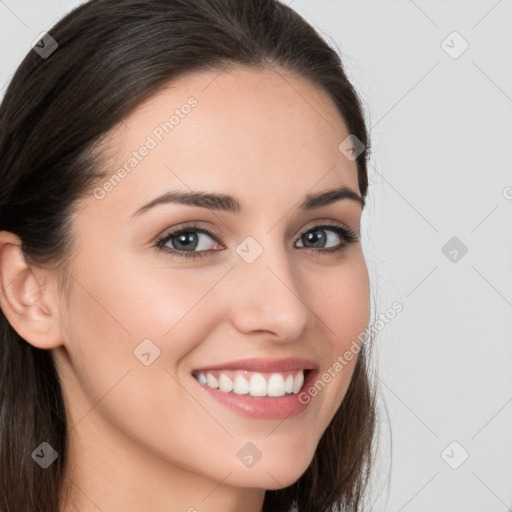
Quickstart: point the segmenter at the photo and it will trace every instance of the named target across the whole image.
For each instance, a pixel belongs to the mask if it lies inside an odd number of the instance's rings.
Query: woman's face
[[[205,478],[204,493],[214,488],[211,480],[238,487],[273,489],[290,485],[307,469],[319,440],[345,396],[357,359],[358,337],[369,322],[369,286],[367,269],[359,240],[348,242],[339,227],[358,233],[362,208],[358,200],[348,197],[302,207],[309,197],[345,186],[359,196],[356,162],[338,149],[349,133],[328,95],[299,77],[238,67],[221,73],[205,72],[186,76],[145,102],[110,135],[105,145],[112,157],[104,167],[106,177],[80,204],[73,222],[75,251],[68,270],[72,276],[70,294],[63,299],[61,321],[65,344],[52,351],[61,378],[69,416],[72,444],[81,449],[73,464],[104,479],[138,470],[139,478],[185,473]],[[157,200],[172,191],[189,194],[193,192],[230,196],[234,200],[202,200],[203,206]],[[312,395],[304,392],[322,380]],[[298,392],[302,372],[307,380]]]

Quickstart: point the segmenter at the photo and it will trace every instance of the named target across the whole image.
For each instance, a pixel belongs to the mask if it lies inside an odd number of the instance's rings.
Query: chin
[[[264,463],[263,458],[255,465],[251,468],[238,471],[232,474],[233,480],[231,481],[232,485],[250,488],[259,488],[269,490],[275,490],[284,488],[293,484],[302,476],[309,466],[314,454],[308,455],[297,453],[290,458],[275,452],[274,457],[268,458]]]

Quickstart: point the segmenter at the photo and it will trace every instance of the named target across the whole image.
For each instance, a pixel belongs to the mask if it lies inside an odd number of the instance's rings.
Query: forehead
[[[328,94],[305,79],[280,71],[236,67],[221,71],[210,71],[188,74],[169,84],[142,104],[110,134],[105,143],[112,156],[103,183],[116,173],[122,175],[122,182],[116,181],[106,199],[116,198],[116,207],[120,209],[145,202],[167,189],[223,191],[240,198],[249,210],[265,205],[269,207],[300,200],[307,192],[346,185],[359,193],[356,162],[348,160],[337,147],[349,134],[341,116]]]

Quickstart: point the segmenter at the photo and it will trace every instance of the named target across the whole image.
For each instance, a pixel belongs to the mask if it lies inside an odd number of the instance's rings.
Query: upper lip
[[[315,370],[319,367],[314,361],[302,358],[293,357],[276,359],[266,358],[254,358],[242,359],[214,365],[205,366],[194,370],[196,372],[211,370],[243,370],[266,373],[269,372],[278,372],[296,370]]]

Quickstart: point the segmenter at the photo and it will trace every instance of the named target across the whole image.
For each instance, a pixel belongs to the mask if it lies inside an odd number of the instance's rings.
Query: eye
[[[322,245],[322,252],[326,252],[330,253],[335,252],[339,252],[343,250],[349,245],[355,243],[358,239],[356,233],[352,230],[344,226],[332,224],[314,226],[304,233],[299,240],[301,243],[314,244],[314,248],[318,247],[318,244]],[[337,240],[335,238],[341,238],[343,242],[324,249],[323,244]],[[331,232],[331,236],[325,236],[326,232]],[[332,235],[333,232],[335,236]]]
[[[155,246],[167,253],[172,257],[196,258],[201,257],[210,252],[216,252],[220,250],[224,250],[222,245],[219,241],[220,236],[207,229],[193,226],[175,230],[165,235],[156,242]],[[335,253],[344,251],[348,246],[358,241],[358,235],[351,229],[341,225],[331,224],[322,224],[313,227],[304,232],[297,242],[301,242],[301,247],[323,253]],[[213,244],[206,239],[213,239]],[[336,243],[336,239],[341,239],[341,242]],[[335,244],[325,247],[325,244]]]
[[[173,257],[202,257],[204,251],[208,250],[208,242],[203,239],[211,238],[217,243],[217,235],[206,229],[193,226],[172,231],[156,242],[156,245],[164,251],[169,253]],[[171,242],[172,247],[167,246],[167,242]]]

